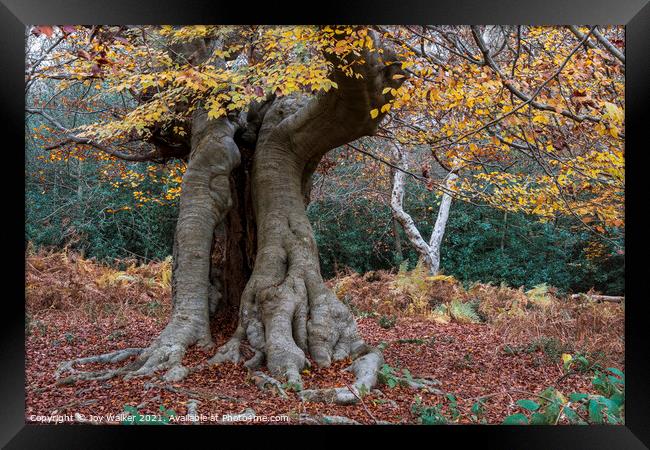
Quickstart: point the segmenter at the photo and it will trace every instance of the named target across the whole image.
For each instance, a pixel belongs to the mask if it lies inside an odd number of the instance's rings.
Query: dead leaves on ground
[[[191,373],[186,379],[167,388],[160,380],[115,378],[107,381],[87,381],[56,387],[53,372],[62,361],[129,347],[146,347],[165,326],[170,300],[168,290],[155,281],[162,280],[163,263],[126,267],[124,279],[114,270],[71,254],[50,253],[29,256],[27,260],[26,383],[26,421],[33,415],[70,414],[99,415],[120,414],[126,405],[137,407],[142,414],[158,414],[160,405],[181,415],[188,413],[188,400],[196,396],[198,414],[238,414],[250,407],[259,415],[288,415],[291,423],[300,423],[300,416],[344,416],[362,423],[375,423],[375,419],[392,423],[415,423],[417,418],[410,409],[417,394],[428,405],[443,402],[441,396],[400,386],[393,388],[384,386],[364,396],[364,405],[340,406],[302,402],[293,391],[284,400],[272,391],[259,390],[243,366],[228,363]],[[578,374],[563,378],[562,363],[539,347],[517,352],[505,352],[506,346],[523,348],[525,342],[538,334],[565,339],[579,339],[575,343],[591,341],[606,349],[613,366],[622,368],[622,339],[623,305],[562,302],[551,293],[552,301],[545,308],[530,308],[530,298],[522,290],[482,285],[466,290],[450,279],[430,280],[421,284],[427,292],[434,290],[430,298],[446,300],[445,295],[465,300],[473,296],[481,301],[479,308],[488,323],[439,323],[422,314],[407,313],[412,296],[395,289],[395,275],[381,272],[369,280],[357,275],[347,275],[331,282],[342,298],[358,312],[377,305],[372,299],[394,300],[393,309],[382,312],[396,314],[397,320],[392,328],[382,328],[376,316],[365,314],[357,318],[360,334],[372,345],[383,344],[386,363],[397,369],[407,368],[413,376],[437,379],[443,392],[455,394],[460,410],[469,410],[477,398],[485,397],[487,423],[498,423],[517,410],[515,401],[528,396],[517,391],[539,392],[551,384],[566,392],[591,392],[590,376]],[[351,361],[338,361],[326,368],[311,367],[301,373],[305,389],[344,386],[353,382],[352,373],[343,371]],[[213,339],[217,345],[224,343],[233,331],[233,320],[222,318],[212,324]],[[204,362],[213,354],[191,347],[185,357],[184,364],[192,367]],[[153,315],[146,305],[153,300],[160,303],[159,311]],[[116,282],[108,290],[98,280],[111,278]],[[621,347],[604,345],[619,338]],[[81,370],[100,369],[89,364]],[[119,311],[124,312],[118,321],[116,316]],[[84,302],[94,302],[91,309]],[[113,304],[113,311],[103,308]]]

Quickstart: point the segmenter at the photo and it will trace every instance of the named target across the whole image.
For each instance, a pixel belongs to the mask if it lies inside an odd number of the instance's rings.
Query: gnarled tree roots
[[[299,394],[304,401],[331,403],[342,405],[356,404],[360,401],[363,394],[369,392],[377,384],[378,378],[378,373],[384,361],[383,357],[380,351],[372,348],[369,352],[355,360],[346,370],[352,371],[355,375],[355,380],[354,384],[350,386],[326,389],[313,389],[301,391]]]
[[[118,376],[128,378],[153,375],[159,371],[166,371],[163,377],[165,381],[178,381],[184,378],[192,369],[182,365],[182,360],[188,347],[192,345],[198,345],[203,348],[208,349],[214,347],[208,331],[207,335],[201,327],[197,327],[187,324],[180,314],[174,317],[155,341],[148,348],[129,348],[104,354],[80,358],[65,362],[59,365],[55,373],[57,384],[65,384],[80,380],[105,380]],[[133,356],[137,356],[136,360],[119,368],[85,372],[77,370],[74,366],[91,363],[114,364],[125,360]],[[64,374],[70,374],[66,377],[62,378]]]

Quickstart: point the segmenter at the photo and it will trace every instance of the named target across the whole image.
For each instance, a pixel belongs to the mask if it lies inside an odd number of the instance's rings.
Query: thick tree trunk
[[[297,99],[286,99],[276,103],[267,114],[260,136],[253,164],[252,181],[252,195],[258,235],[255,267],[242,296],[240,311],[240,323],[232,341],[217,354],[212,361],[239,360],[239,344],[244,337],[257,352],[247,364],[251,368],[261,365],[266,357],[267,366],[274,375],[287,378],[291,382],[300,384],[299,372],[306,365],[306,352],[320,365],[328,365],[332,359],[341,359],[365,349],[365,345],[357,333],[355,321],[349,311],[324,284],[320,272],[318,253],[311,226],[306,216],[305,199],[308,195],[311,175],[322,154],[311,155],[307,152],[291,151],[297,138],[278,124],[288,115],[303,107],[304,101]]]
[[[169,323],[156,340],[138,358],[133,366],[131,376],[148,375],[157,370],[166,369],[165,379],[175,380],[183,378],[189,372],[181,363],[187,347],[196,344],[206,348],[211,346],[209,299],[216,300],[212,259],[213,243],[215,228],[223,219],[232,203],[229,178],[232,169],[240,163],[239,151],[233,140],[235,126],[226,118],[209,121],[204,110],[195,114],[192,126],[192,149],[183,181],[174,245],[173,284],[173,310]]]
[[[285,97],[275,101],[265,115],[258,136],[252,171],[252,197],[257,230],[257,251],[253,272],[242,295],[238,327],[231,340],[220,349],[210,362],[240,361],[240,344],[245,338],[256,353],[244,364],[253,369],[265,362],[273,376],[282,378],[295,385],[301,386],[300,371],[308,364],[307,355],[318,365],[326,366],[335,360],[367,354],[353,368],[360,383],[371,383],[382,360],[380,354],[370,351],[359,334],[354,319],[347,306],[336,298],[335,294],[325,286],[321,275],[317,248],[305,209],[311,184],[311,176],[321,158],[330,150],[365,135],[373,134],[380,120],[370,118],[370,110],[388,102],[382,91],[385,86],[397,87],[402,83],[392,77],[401,70],[390,52],[381,57],[376,52],[363,55],[367,62],[358,68],[364,78],[349,77],[335,69],[334,77],[339,87],[327,95],[311,99]]]
[[[242,162],[233,172],[231,176],[231,195],[233,203],[224,221],[225,235],[220,263],[222,270],[221,282],[222,286],[222,297],[220,311],[228,313],[237,313],[242,295],[248,280],[252,274],[256,251],[257,235],[253,211],[251,189],[252,151],[242,150]]]

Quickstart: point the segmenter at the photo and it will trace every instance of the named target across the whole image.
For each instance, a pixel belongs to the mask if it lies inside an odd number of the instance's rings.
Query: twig
[[[476,129],[465,133],[450,143],[442,144],[431,148],[434,150],[438,148],[448,147],[458,143],[467,137],[477,133],[501,121],[507,117],[513,114],[525,106],[534,102],[534,100],[541,92],[546,85],[559,75],[571,58],[578,50],[584,42],[581,41],[570,53],[565,59],[558,69],[540,85],[530,97],[528,97],[526,101],[518,105],[508,112],[498,117]],[[600,122],[599,118],[592,118],[589,116],[576,116],[569,112],[563,111],[561,114],[578,121],[589,120],[596,122]],[[585,39],[586,40],[591,34],[592,29]],[[556,109],[552,108],[550,109],[554,111]],[[539,108],[543,110],[547,108]]]
[[[377,425],[378,421],[375,417],[374,417],[365,404],[363,400],[348,383],[345,383],[346,387],[353,393],[353,395],[359,399],[361,404],[366,412],[369,416]]]

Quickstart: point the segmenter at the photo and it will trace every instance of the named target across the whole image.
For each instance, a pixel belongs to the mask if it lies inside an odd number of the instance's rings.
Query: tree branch
[[[531,96],[527,95],[516,87],[513,83],[508,80],[494,60],[481,36],[477,26],[472,26],[471,29],[475,40],[484,58],[484,64],[489,66],[500,78],[503,84],[509,91],[520,99],[525,102],[517,108],[520,108],[527,104],[541,110],[556,112],[575,121],[581,122],[585,120],[593,122],[601,122],[598,118],[586,115],[577,115],[567,110],[557,111],[554,107],[534,100],[540,94],[542,90],[548,83],[559,75],[573,55],[588,38],[595,29],[595,27],[591,29],[589,33],[583,39],[570,53],[553,75],[541,84]]]
[[[625,57],[623,53],[619,50],[605,37],[598,31],[597,27],[593,27],[593,34],[600,44],[601,43],[609,53],[618,59],[621,63],[625,64]],[[575,25],[571,25],[567,27],[578,39],[585,40],[585,44],[592,48],[597,48],[591,41],[585,39],[585,35]]]
[[[559,75],[571,58],[577,51],[584,42],[580,42],[570,53],[565,59],[558,69],[539,86],[531,96],[527,96],[517,90],[523,97],[524,102],[518,105],[510,111],[496,118],[476,129],[465,133],[450,143],[441,144],[432,148],[434,150],[438,148],[447,147],[454,145],[458,143],[467,137],[475,134],[501,121],[507,117],[513,114],[528,104],[543,106],[541,109],[548,109],[554,111],[556,110],[548,105],[542,105],[533,101],[550,81]],[[588,120],[595,122],[600,122],[600,119],[587,116],[576,116],[566,110],[560,113],[577,121]],[[482,42],[482,39],[476,34],[477,42]],[[483,43],[483,48],[488,56],[487,50]],[[472,32],[475,33],[475,28],[473,25]],[[503,84],[507,86],[505,80]],[[585,39],[589,36],[588,34]]]
[[[143,154],[137,154],[127,153],[104,145],[91,139],[80,137],[75,135],[67,128],[50,115],[39,109],[30,108],[26,108],[27,113],[40,115],[52,124],[60,131],[64,133],[64,140],[52,146],[45,148],[49,150],[59,147],[67,143],[74,142],[80,144],[88,145],[117,158],[128,161],[140,162],[145,161],[153,161],[162,157],[161,153],[156,149]]]

